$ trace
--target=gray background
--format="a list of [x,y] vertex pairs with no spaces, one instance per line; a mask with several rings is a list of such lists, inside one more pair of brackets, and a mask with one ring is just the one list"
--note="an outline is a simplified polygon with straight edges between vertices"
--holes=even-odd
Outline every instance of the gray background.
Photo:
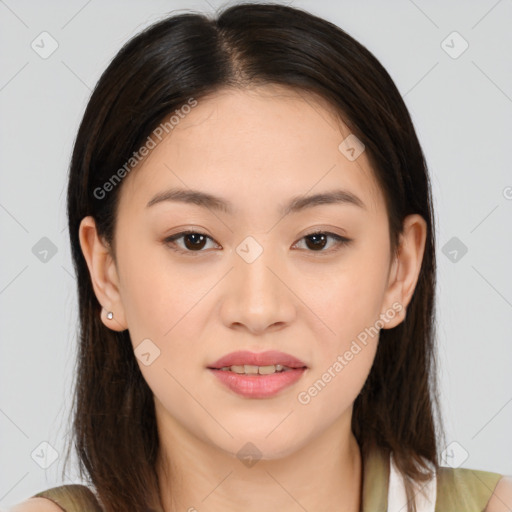
[[[373,52],[393,77],[410,110],[431,171],[437,219],[439,281],[437,301],[441,392],[448,442],[452,443],[446,459],[448,464],[512,474],[512,321],[512,273],[509,266],[512,242],[512,177],[509,154],[512,119],[511,1],[454,1],[297,1],[291,2],[339,25]],[[168,1],[26,1],[0,0],[2,60],[0,72],[1,131],[0,160],[0,220],[2,243],[0,258],[1,351],[0,356],[0,506],[7,507],[45,488],[63,483],[60,479],[74,365],[76,313],[75,284],[67,238],[65,211],[66,176],[73,140],[92,88],[113,56],[128,38],[174,9],[193,8],[209,13],[222,4],[213,0],[188,2]],[[40,35],[45,30],[59,44],[55,52],[44,60],[30,45],[43,46]],[[47,470],[39,466],[40,460],[50,461],[52,451],[40,443],[47,442],[61,455]],[[49,246],[46,236],[56,248],[56,254],[40,252]],[[65,482],[80,482],[72,470]],[[470,46],[459,56],[466,40]],[[50,39],[45,39],[44,48],[50,49]]]

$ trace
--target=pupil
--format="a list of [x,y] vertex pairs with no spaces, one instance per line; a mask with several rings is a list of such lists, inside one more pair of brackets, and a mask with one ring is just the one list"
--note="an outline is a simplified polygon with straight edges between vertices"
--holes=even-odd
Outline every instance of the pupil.
[[[193,234],[187,234],[185,237],[185,244],[188,249],[201,249],[204,245],[205,238],[203,235],[195,233],[191,233]],[[187,243],[190,239],[196,240],[191,244],[191,245]]]
[[[307,244],[309,249],[310,248],[314,248],[318,249],[319,248],[323,248],[325,245],[325,241],[326,237],[325,234],[314,234],[307,237],[308,241],[312,240],[316,240],[311,247]],[[318,239],[321,239],[321,244],[315,243],[318,242]]]

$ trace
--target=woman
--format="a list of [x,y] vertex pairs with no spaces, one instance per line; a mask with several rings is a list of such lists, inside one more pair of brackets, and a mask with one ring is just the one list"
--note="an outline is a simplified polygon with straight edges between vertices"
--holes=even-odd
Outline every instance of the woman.
[[80,317],[79,366],[75,390],[74,435],[82,473],[92,486],[68,485],[42,491],[14,510],[192,511],[196,510],[421,511],[503,511],[511,507],[512,484],[498,473],[439,466],[439,453],[445,445],[437,398],[434,337],[435,237],[430,185],[424,158],[407,109],[388,73],[370,52],[339,28],[302,10],[280,5],[247,4],[226,8],[214,21],[198,14],[180,14],[154,24],[126,44],[103,74],[89,102],[75,142],[68,188],[69,231],[78,284]]

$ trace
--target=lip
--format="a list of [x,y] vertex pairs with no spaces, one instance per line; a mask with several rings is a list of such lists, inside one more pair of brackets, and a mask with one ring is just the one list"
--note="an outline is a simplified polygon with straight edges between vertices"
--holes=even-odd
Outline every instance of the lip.
[[[280,364],[294,369],[307,368],[307,366],[304,362],[293,356],[279,351],[269,351],[257,353],[248,351],[237,351],[226,355],[214,362],[208,365],[207,368],[214,370],[229,366],[247,365],[264,366],[275,365]],[[257,376],[256,376],[256,378],[262,378]]]
[[209,368],[208,371],[212,373],[224,385],[232,391],[243,397],[255,399],[258,398],[269,398],[276,395],[284,389],[292,385],[298,381],[307,370],[307,368],[299,368],[269,375],[247,375],[239,374],[229,371]]

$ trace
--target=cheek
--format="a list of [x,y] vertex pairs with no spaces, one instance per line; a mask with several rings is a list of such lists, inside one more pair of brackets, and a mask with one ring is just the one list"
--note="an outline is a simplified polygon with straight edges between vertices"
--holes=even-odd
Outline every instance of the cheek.
[[339,274],[336,280],[332,280],[317,296],[316,303],[322,323],[328,326],[316,340],[317,346],[315,364],[296,397],[298,405],[311,417],[323,417],[325,421],[333,421],[349,409],[364,385],[373,363],[379,340],[379,328],[380,302],[379,297],[381,293],[380,282],[375,280],[368,274],[361,275],[354,273]]
[[380,317],[387,279],[387,262],[384,257],[380,259],[368,257],[362,253],[357,253],[333,271],[328,279],[323,280],[321,285],[311,289],[308,299],[314,304],[314,309],[319,312],[319,316],[328,327],[326,340],[328,345],[339,351],[346,350],[351,340],[355,339],[358,335],[375,326]]
[[189,317],[208,285],[203,277],[201,284],[194,284],[193,276],[188,274],[174,264],[166,248],[153,241],[146,241],[141,237],[142,243],[135,243],[136,237],[125,242],[119,261],[122,274],[122,286],[121,293],[123,306],[134,346],[137,341],[146,338],[154,339],[158,345],[163,344],[178,331],[186,330],[191,324]]
[[[200,265],[194,264],[185,267],[174,264],[164,248],[153,246],[145,247],[133,244],[124,254],[129,255],[121,262],[124,276],[122,298],[131,340],[139,367],[145,380],[155,396],[168,406],[170,410],[182,409],[190,399],[189,392],[194,396],[200,396],[204,391],[199,388],[204,352],[201,342],[204,338],[204,323],[208,308],[212,308],[211,297],[208,293],[219,278],[214,275],[205,278],[205,269],[197,270]],[[150,356],[141,356],[149,352]]]
[[347,345],[344,350],[332,355],[324,364],[320,363],[316,366],[297,394],[296,399],[299,407],[304,413],[313,417],[320,417],[333,420],[348,410],[356,399],[363,386],[372,367],[378,344],[378,336],[365,343],[355,340]]
[[388,259],[380,240],[374,239],[375,243],[359,249],[348,257],[317,285],[309,288],[308,300],[320,319],[322,335],[317,338],[318,349],[315,366],[305,386],[302,387],[303,395],[298,397],[298,402],[312,412],[316,409],[318,414],[337,415],[354,401],[361,389],[371,369],[378,345],[383,299],[387,281]]

